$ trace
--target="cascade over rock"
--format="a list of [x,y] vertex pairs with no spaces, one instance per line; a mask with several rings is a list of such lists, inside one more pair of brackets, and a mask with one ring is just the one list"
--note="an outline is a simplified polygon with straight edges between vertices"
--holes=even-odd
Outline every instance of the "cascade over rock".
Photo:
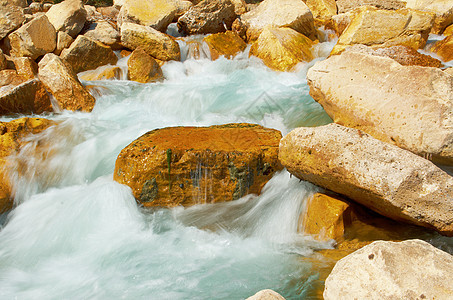
[[48,91],[53,95],[61,109],[73,110],[74,111],[80,110],[88,112],[92,110],[95,104],[95,99],[85,88],[80,82],[73,70],[64,63],[59,57],[54,54],[48,54],[40,61],[38,73],[39,78],[43,83]]
[[234,200],[251,193],[259,193],[266,182],[272,177],[274,173],[282,168],[277,158],[278,146],[281,135],[277,130],[265,128],[259,125],[245,124],[229,124],[207,127],[176,127],[159,129],[151,131],[137,139],[121,151],[116,162],[114,174],[114,180],[130,186],[136,199],[145,206],[166,206],[171,207],[180,205],[187,206],[196,204],[221,202]]
[[389,58],[354,52],[346,52],[316,63],[307,73],[307,81],[310,88],[310,95],[321,104],[330,117],[337,123],[345,126],[359,129],[385,142],[391,143],[420,155],[429,157],[436,161],[447,164],[453,164],[453,87],[453,78],[438,68],[433,68],[414,66],[403,66]]
[[264,0],[257,8],[241,16],[241,20],[247,27],[247,39],[250,41],[255,41],[263,30],[268,26],[281,27],[288,27],[311,38],[315,33],[313,15],[308,7],[303,1],[295,0]]
[[349,299],[449,299],[453,293],[453,276],[451,271],[453,267],[453,256],[436,248],[425,241],[419,240],[408,240],[401,242],[377,241],[360,249],[338,261],[325,283],[324,299],[328,300]]
[[380,141],[358,130],[345,127],[333,123],[325,126],[312,128],[304,127],[293,130],[280,141],[279,159],[289,172],[301,179],[306,180],[347,197],[379,213],[392,219],[434,229],[445,235],[453,236],[453,178],[429,161],[410,152]]

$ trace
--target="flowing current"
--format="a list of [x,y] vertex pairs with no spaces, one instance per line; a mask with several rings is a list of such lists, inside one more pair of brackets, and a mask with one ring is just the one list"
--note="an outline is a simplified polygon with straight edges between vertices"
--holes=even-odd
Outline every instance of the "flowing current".
[[[315,249],[330,248],[331,244],[318,242],[297,232],[300,212],[304,209],[305,201],[318,188],[290,176],[286,171],[278,172],[268,183],[260,196],[250,195],[233,202],[183,208],[146,210],[138,207],[129,188],[112,181],[116,157],[122,149],[139,136],[153,129],[171,126],[204,126],[237,122],[250,122],[278,129],[285,135],[294,127],[323,125],[331,121],[320,106],[309,97],[305,76],[309,64],[301,64],[297,72],[281,73],[271,71],[258,60],[243,53],[233,60],[185,59],[181,62],[170,62],[163,66],[165,82],[142,84],[123,80],[87,82],[98,100],[92,113],[67,112],[42,116],[60,122],[39,134],[27,138],[29,142],[14,159],[25,166],[20,176],[12,172],[16,205],[14,210],[0,218],[0,299],[245,299],[262,289],[273,288],[288,299],[308,298],[319,275],[304,257],[310,256]],[[37,143],[46,145],[47,155],[37,155]]]

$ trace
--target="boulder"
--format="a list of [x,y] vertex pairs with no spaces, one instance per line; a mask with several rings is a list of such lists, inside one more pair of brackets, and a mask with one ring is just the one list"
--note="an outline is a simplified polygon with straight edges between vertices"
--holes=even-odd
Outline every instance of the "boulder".
[[97,7],[96,9],[102,16],[104,20],[113,21],[115,21],[116,22],[118,17],[119,11],[116,7],[112,6],[108,7]]
[[15,6],[19,7],[24,8],[28,6],[27,1],[28,0],[0,0],[0,6]]
[[8,69],[0,71],[0,93],[4,93],[7,89],[11,89],[20,84],[26,81],[27,81],[27,79],[17,74],[16,70]]
[[12,5],[8,5],[4,6],[0,5],[0,41],[4,38],[11,32],[19,28],[25,20],[24,14],[20,8]]
[[84,8],[87,14],[86,17],[86,21],[90,23],[95,22],[102,20],[103,20],[103,18],[102,14],[97,11],[95,6],[88,5],[84,5]]
[[196,204],[221,202],[234,200],[251,193],[259,194],[265,183],[272,177],[274,173],[282,168],[277,157],[278,145],[281,135],[279,131],[252,124],[229,124],[209,127],[178,127],[159,129],[151,131],[137,139],[121,151],[116,162],[114,174],[114,181],[130,186],[136,199],[145,206],[157,206],[172,207],[180,205],[187,206]]
[[373,6],[379,9],[388,10],[397,10],[401,9],[406,8],[406,2],[401,0],[336,0],[336,4],[338,8],[338,13],[344,13],[366,5]]
[[225,56],[227,58],[233,58],[237,54],[245,50],[247,45],[241,38],[238,34],[232,31],[228,31],[224,33],[211,34],[202,40],[208,45],[210,52],[212,60],[215,60],[221,56]]
[[236,18],[235,7],[230,0],[205,0],[190,8],[184,15],[180,17],[177,23],[178,29],[181,33],[189,35],[198,34],[206,34],[223,32],[231,28],[232,23]]
[[405,0],[407,3],[405,7],[418,10],[431,12],[435,14],[434,24],[432,28],[431,33],[438,34],[442,33],[444,29],[448,26],[453,23],[453,6],[451,0]]
[[57,43],[56,48],[54,52],[56,55],[60,55],[62,51],[70,46],[74,41],[74,40],[70,35],[63,31],[59,31],[57,34]]
[[311,50],[313,43],[309,38],[298,32],[290,28],[267,27],[263,30],[258,39],[252,46],[250,50],[250,54],[262,59],[267,66],[275,70],[282,71],[290,71],[294,66],[303,61],[310,61],[314,58]]
[[443,31],[443,35],[447,36],[452,35],[453,35],[453,24],[449,26]]
[[122,45],[132,50],[141,47],[150,55],[154,58],[165,61],[174,60],[180,60],[180,49],[178,43],[171,37],[152,28],[132,23],[124,23],[121,27],[121,41]]
[[173,20],[178,9],[172,1],[162,0],[125,0],[118,15],[118,24],[120,25],[125,22],[129,22],[151,27],[161,32],[165,32],[168,26]]
[[36,62],[32,59],[28,57],[13,57],[11,58],[13,62],[18,75],[28,80],[36,77],[38,72],[38,66]]
[[344,236],[345,228],[350,222],[351,207],[349,203],[337,196],[335,197],[320,193],[317,193],[308,199],[306,209],[300,221],[302,231],[303,233],[313,235],[317,240],[324,241],[332,239],[339,240]]
[[337,5],[335,0],[306,0],[306,4],[312,13],[314,18],[328,19],[337,14]]
[[347,13],[343,13],[336,15],[332,16],[330,20],[326,22],[325,27],[334,31],[339,37],[349,25],[354,15],[352,12],[345,12]]
[[374,49],[361,44],[357,44],[352,46],[345,49],[345,51],[349,51],[356,52],[378,56],[391,58],[396,61],[402,65],[407,66],[419,66],[440,68],[442,65],[441,61],[432,57],[428,55],[423,54],[414,49],[413,48],[401,45],[393,46],[382,48],[376,48]]
[[90,24],[88,30],[84,34],[84,36],[92,39],[112,48],[112,49],[116,50],[121,48],[120,41],[120,34],[110,22],[103,20]]
[[403,66],[389,58],[354,52],[346,52],[340,55],[333,56],[321,62],[317,62],[307,73],[307,81],[310,88],[310,95],[323,106],[325,110],[336,123],[349,127],[359,129],[383,141],[395,144],[400,147],[429,158],[439,163],[453,164],[453,91],[453,78],[439,69],[416,66]]
[[285,298],[278,293],[272,290],[268,289],[264,290],[262,290],[258,292],[254,295],[246,299],[247,300],[285,300]]
[[178,19],[183,15],[194,5],[191,1],[183,0],[172,0],[176,8],[175,16],[174,17],[173,22],[177,22]]
[[7,60],[1,49],[0,50],[0,71],[1,71],[7,68]]
[[75,38],[80,32],[84,26],[87,17],[87,13],[83,5],[82,0],[66,0],[58,4],[52,6],[46,14],[49,20],[54,27],[56,31],[63,31],[70,35],[71,37]]
[[385,47],[396,45],[405,45],[416,49],[423,48],[425,45],[434,20],[434,14],[418,11],[405,9],[394,11],[382,10],[369,6],[364,6],[357,9],[348,27],[344,30],[339,39],[337,44],[332,51],[332,54],[337,54],[344,50],[347,46],[355,44],[362,44],[370,46]]
[[324,126],[313,128],[297,128],[284,137],[280,144],[279,159],[289,172],[297,177],[343,195],[391,219],[405,222],[434,229],[445,235],[453,236],[453,202],[449,200],[453,195],[453,178],[429,161],[410,152],[376,139],[361,131],[332,123]]
[[401,242],[377,241],[360,249],[338,261],[325,283],[324,299],[328,300],[349,299],[450,299],[453,292],[453,274],[451,270],[453,266],[453,256],[436,248],[423,240],[409,240]]
[[447,62],[453,60],[453,35],[450,35],[440,41],[436,42],[430,50],[439,56],[443,61]]
[[88,112],[92,110],[95,104],[95,99],[81,84],[73,70],[64,63],[59,57],[54,54],[48,54],[40,61],[38,73],[39,78],[43,83],[48,91],[53,95],[61,109],[64,109],[76,111],[80,110]]
[[35,60],[40,56],[44,55],[47,53],[53,52],[56,47],[56,31],[45,15],[43,15],[33,19],[6,37],[7,42],[10,46],[10,54],[13,56],[21,57],[23,56],[30,57]]
[[77,76],[82,80],[90,81],[101,80],[106,80],[121,79],[123,73],[121,68],[116,66],[105,66],[95,70],[89,71],[79,75]]
[[295,0],[264,0],[257,8],[241,16],[241,20],[247,27],[247,39],[250,41],[255,41],[263,30],[268,26],[281,27],[288,27],[311,38],[313,37],[315,32],[313,15],[308,7],[303,1]]
[[52,107],[49,96],[43,84],[37,79],[32,79],[18,85],[11,89],[9,89],[4,92],[0,89],[0,115],[8,115],[17,113],[22,114],[32,114],[30,113],[40,114],[44,112],[52,112]]
[[138,82],[143,83],[158,81],[163,79],[163,74],[161,69],[158,63],[149,55],[141,48],[137,48],[137,49],[133,51],[127,63],[128,69],[128,76],[129,80]]
[[231,1],[234,6],[236,15],[241,15],[247,12],[247,3],[243,0],[231,0]]
[[91,70],[95,69],[100,66],[110,64],[115,65],[118,60],[117,57],[111,48],[103,44],[85,36],[79,35],[69,48],[62,51],[60,58],[73,69],[75,73]]
[[10,156],[20,149],[20,146],[25,142],[21,139],[29,134],[37,134],[55,123],[54,122],[46,119],[34,118],[20,118],[22,119],[17,119],[10,122],[0,122],[0,213],[8,212],[13,206],[13,200],[11,196],[11,187],[6,168],[7,162],[6,157]]

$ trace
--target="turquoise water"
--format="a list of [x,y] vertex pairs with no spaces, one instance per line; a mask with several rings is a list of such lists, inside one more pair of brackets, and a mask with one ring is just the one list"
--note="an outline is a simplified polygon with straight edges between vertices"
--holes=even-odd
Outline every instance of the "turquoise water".
[[[332,244],[315,242],[309,237],[297,233],[299,216],[307,198],[318,188],[290,177],[286,170],[276,174],[260,196],[253,195],[228,203],[171,209],[145,210],[137,206],[129,188],[116,183],[112,180],[115,160],[122,148],[147,131],[157,128],[180,125],[203,126],[236,122],[251,122],[278,129],[285,134],[294,127],[323,125],[331,121],[319,105],[310,98],[305,79],[307,64],[299,66],[299,72],[279,73],[270,70],[257,59],[249,59],[246,52],[233,60],[220,59],[214,62],[204,59],[168,63],[163,68],[166,80],[160,83],[144,84],[122,81],[84,82],[96,86],[92,90],[98,100],[92,113],[68,112],[43,116],[62,123],[28,139],[31,143],[12,159],[22,162],[26,170],[20,175],[11,169],[17,206],[6,218],[2,216],[3,227],[0,233],[0,299],[244,299],[265,288],[274,289],[289,299],[306,298],[319,276],[302,257],[310,255],[316,249],[329,248]],[[35,155],[37,143],[49,145],[47,156]]]

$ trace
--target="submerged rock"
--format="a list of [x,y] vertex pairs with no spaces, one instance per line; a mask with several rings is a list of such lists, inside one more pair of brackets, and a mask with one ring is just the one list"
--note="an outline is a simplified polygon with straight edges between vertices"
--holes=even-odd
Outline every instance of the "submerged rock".
[[422,156],[426,156],[438,162],[449,164],[453,164],[453,116],[451,112],[453,108],[453,78],[438,68],[431,68],[415,66],[403,66],[389,58],[353,52],[346,52],[338,56],[333,56],[321,62],[317,62],[307,73],[307,81],[310,88],[310,95],[321,104],[330,117],[337,123],[345,126],[362,130],[383,141],[394,144]]
[[13,200],[11,196],[11,185],[7,173],[6,165],[7,161],[5,158],[17,151],[23,143],[22,138],[29,134],[35,134],[40,132],[52,125],[56,123],[47,119],[35,118],[20,118],[22,119],[17,119],[10,122],[0,122],[0,213],[6,212],[12,208],[13,204]]
[[109,64],[115,65],[118,60],[118,58],[110,47],[80,34],[75,41],[71,45],[68,49],[63,50],[60,57],[66,63],[71,66],[74,72],[77,73],[98,68],[98,67]]
[[197,34],[206,34],[223,32],[231,28],[232,23],[236,18],[235,7],[230,0],[211,0],[209,1],[202,1],[188,10],[184,15],[180,17],[177,24],[178,30],[184,34],[190,35]]
[[268,27],[263,30],[258,39],[252,46],[250,50],[250,54],[262,59],[267,66],[275,70],[282,71],[290,71],[294,66],[303,61],[310,61],[314,58],[311,49],[314,44],[309,38],[298,32],[290,28],[284,28]]
[[210,52],[212,61],[220,57],[220,56],[224,56],[227,58],[233,58],[237,54],[245,50],[247,45],[241,38],[238,34],[232,31],[228,31],[224,33],[211,34],[202,40],[208,45]]
[[280,27],[288,27],[308,37],[312,37],[315,31],[314,26],[314,20],[311,11],[303,1],[295,0],[264,0],[257,8],[241,16],[241,20],[247,26],[247,39],[250,41],[255,41],[267,26]]
[[282,169],[277,157],[278,145],[281,136],[280,132],[257,125],[247,124],[229,124],[209,127],[178,127],[159,129],[151,131],[137,139],[121,151],[115,164],[114,179],[118,182],[130,186],[136,199],[145,206],[158,206],[171,207],[180,205],[187,206],[196,204],[229,201],[234,200],[251,193],[259,193],[264,185],[273,175],[277,171]]
[[80,32],[83,28],[87,17],[87,13],[83,5],[82,0],[66,0],[58,4],[53,5],[50,9],[46,14],[50,22],[54,27],[56,31],[63,31],[70,35],[71,37],[75,38]]
[[92,110],[95,104],[95,99],[81,84],[73,70],[64,63],[59,57],[54,54],[48,54],[40,61],[38,73],[39,78],[43,83],[48,91],[53,95],[61,109],[64,109],[76,111],[80,110],[88,112]]
[[333,123],[328,125],[314,128],[297,128],[284,137],[280,144],[279,159],[289,172],[301,179],[306,180],[347,197],[379,213],[392,219],[434,229],[445,235],[453,236],[453,178],[429,161],[410,152],[380,141],[358,130],[345,127]]
[[341,35],[337,44],[332,51],[332,54],[337,54],[344,50],[347,46],[355,44],[361,44],[380,47],[386,47],[396,45],[405,45],[416,49],[423,48],[425,45],[434,21],[434,15],[430,13],[407,9],[403,9],[396,11],[380,10],[370,6],[363,6],[354,11],[354,15],[351,22]]
[[137,48],[137,49],[133,51],[127,63],[128,69],[128,77],[130,80],[142,83],[154,82],[163,79],[163,74],[161,69],[158,63],[149,55],[141,48]]
[[453,293],[453,276],[451,271],[453,267],[453,256],[432,246],[428,243],[420,240],[408,240],[401,242],[391,242],[377,241],[360,249],[337,262],[332,272],[327,278],[323,295],[325,300],[352,299],[449,299]]
[[178,43],[171,37],[152,28],[132,23],[123,23],[121,27],[121,43],[126,47],[132,50],[141,47],[150,55],[154,58],[165,61],[174,60],[180,60],[180,49]]
[[264,290],[262,290],[258,292],[254,295],[246,299],[247,300],[285,300],[285,298],[278,293],[272,290],[268,289]]

